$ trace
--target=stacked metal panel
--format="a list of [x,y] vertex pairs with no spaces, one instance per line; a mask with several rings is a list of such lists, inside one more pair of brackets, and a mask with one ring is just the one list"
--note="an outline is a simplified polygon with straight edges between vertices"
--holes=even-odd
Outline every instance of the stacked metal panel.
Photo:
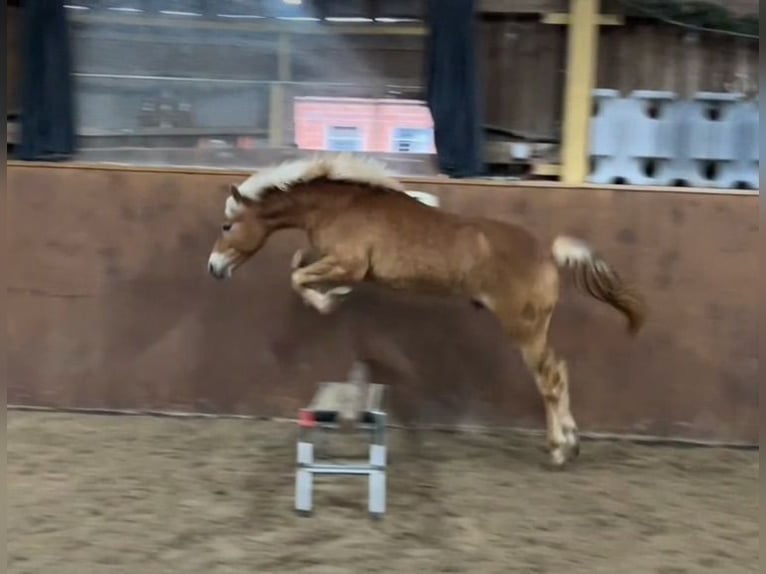
[[590,153],[592,166],[589,181],[602,184],[616,184],[758,189],[759,185],[758,102],[746,100],[741,94],[698,92],[691,100],[681,100],[673,92],[657,91],[635,91],[623,98],[617,91],[601,89],[594,92],[594,110],[591,126]]

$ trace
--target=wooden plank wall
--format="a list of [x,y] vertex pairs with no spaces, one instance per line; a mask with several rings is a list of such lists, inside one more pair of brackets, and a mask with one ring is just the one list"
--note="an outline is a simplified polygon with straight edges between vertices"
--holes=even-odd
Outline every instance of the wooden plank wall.
[[[449,424],[458,422],[536,427],[543,425],[542,401],[516,350],[511,348],[494,318],[462,300],[440,300],[361,288],[329,318],[307,309],[289,288],[289,258],[305,241],[299,233],[281,232],[229,282],[216,282],[206,274],[207,257],[220,224],[227,184],[243,179],[243,173],[160,171],[12,164],[8,168],[9,254],[9,402],[43,406],[175,410],[290,416],[309,401],[317,382],[345,376],[355,355],[377,360],[376,380],[388,383],[422,422]],[[524,223],[545,238],[566,232],[589,240],[625,278],[639,285],[651,305],[650,321],[636,340],[627,336],[622,318],[612,309],[578,293],[567,279],[551,330],[552,345],[569,363],[574,414],[583,430],[719,440],[757,442],[760,417],[758,406],[758,221],[757,196],[485,184],[434,179],[407,182],[408,188],[438,194],[445,210]]]
[[558,131],[561,116],[566,56],[566,35],[561,27],[542,24],[534,20],[518,20],[507,18],[483,20],[480,24],[481,49],[480,54],[482,73],[486,123],[531,134],[552,135]]
[[[745,89],[751,93],[758,85],[758,43],[726,36],[693,36],[678,27],[631,23],[625,26],[606,26],[601,29],[596,87],[616,89],[626,94],[633,90],[672,90],[686,98],[698,91],[732,91]],[[530,19],[492,18],[480,22],[482,46],[482,71],[486,121],[490,124],[533,134],[557,135],[561,126],[562,103],[566,61],[566,30],[563,26],[546,25]]]
[[729,36],[698,36],[676,27],[640,24],[623,27],[605,27],[602,31],[598,65],[598,87],[617,89],[624,93],[640,89],[675,91],[683,97],[688,97],[699,91],[752,91],[758,87],[758,43]]

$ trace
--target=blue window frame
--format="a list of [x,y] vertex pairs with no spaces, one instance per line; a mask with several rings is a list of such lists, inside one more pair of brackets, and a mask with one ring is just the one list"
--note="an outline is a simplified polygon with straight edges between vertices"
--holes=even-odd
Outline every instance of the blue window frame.
[[363,138],[361,129],[354,126],[332,126],[328,128],[327,137],[327,149],[331,151],[363,151]]
[[400,153],[431,153],[433,146],[433,130],[424,128],[396,128],[393,136],[392,151]]

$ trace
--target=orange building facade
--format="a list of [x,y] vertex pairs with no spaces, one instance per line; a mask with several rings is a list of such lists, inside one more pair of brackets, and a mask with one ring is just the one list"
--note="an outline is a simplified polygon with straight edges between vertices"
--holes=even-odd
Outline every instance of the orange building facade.
[[433,120],[424,102],[415,100],[349,98],[300,97],[294,99],[295,142],[300,149],[312,150],[435,154],[433,139]]

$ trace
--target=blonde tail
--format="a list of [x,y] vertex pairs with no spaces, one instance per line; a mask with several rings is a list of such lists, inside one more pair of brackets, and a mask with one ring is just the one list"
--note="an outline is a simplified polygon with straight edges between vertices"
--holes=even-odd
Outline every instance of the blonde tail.
[[644,298],[638,293],[626,286],[616,272],[583,241],[567,236],[557,236],[552,245],[552,254],[558,266],[571,272],[577,288],[598,300],[607,303],[622,313],[628,319],[628,329],[631,334],[637,334],[645,322],[647,311],[647,307]]

